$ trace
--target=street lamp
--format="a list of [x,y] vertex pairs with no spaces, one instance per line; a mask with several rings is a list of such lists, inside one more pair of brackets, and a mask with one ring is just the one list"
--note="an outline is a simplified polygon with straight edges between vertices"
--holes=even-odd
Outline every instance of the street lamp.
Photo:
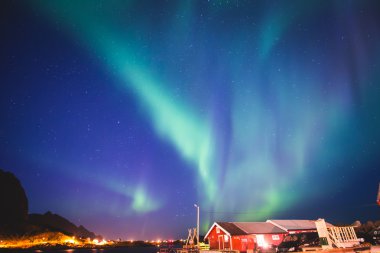
[[197,209],[197,245],[199,249],[199,207],[200,209],[199,205],[195,204],[194,203],[194,207],[198,208]]

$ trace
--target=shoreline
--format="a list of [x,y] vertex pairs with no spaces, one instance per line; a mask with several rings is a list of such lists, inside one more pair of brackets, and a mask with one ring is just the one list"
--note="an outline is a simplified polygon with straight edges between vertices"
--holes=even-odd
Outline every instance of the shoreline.
[[70,244],[72,245],[60,244],[44,244],[34,245],[22,247],[14,246],[16,247],[0,247],[0,252],[6,250],[15,250],[13,251],[22,250],[37,250],[35,251],[42,250],[67,250],[74,249],[72,250],[79,249],[98,249],[119,248],[157,248],[157,246],[155,245],[135,245],[127,244],[122,242],[120,243],[108,244],[100,245],[86,244],[82,245],[78,245]]

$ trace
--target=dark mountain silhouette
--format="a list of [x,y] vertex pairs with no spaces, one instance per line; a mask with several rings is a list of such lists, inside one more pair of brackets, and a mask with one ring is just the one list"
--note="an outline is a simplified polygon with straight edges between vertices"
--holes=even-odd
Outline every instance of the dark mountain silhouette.
[[52,231],[53,232],[61,232],[67,235],[94,239],[96,235],[82,226],[78,227],[71,222],[59,215],[48,212],[44,214],[32,214],[28,215],[28,200],[25,191],[20,182],[14,174],[10,172],[6,172],[0,169],[0,199],[1,203],[0,208],[0,235],[6,236],[15,235],[20,235],[33,234]]
[[36,226],[47,229],[51,231],[63,232],[64,234],[71,235],[79,237],[88,238],[95,238],[96,236],[94,233],[89,231],[81,225],[78,227],[69,221],[58,214],[54,214],[50,212],[43,214],[29,214],[29,223]]
[[0,232],[7,233],[16,233],[24,228],[26,222],[28,218],[28,200],[25,191],[20,182],[15,176],[15,175],[9,172],[6,172],[0,169],[0,199],[1,203],[0,214]]

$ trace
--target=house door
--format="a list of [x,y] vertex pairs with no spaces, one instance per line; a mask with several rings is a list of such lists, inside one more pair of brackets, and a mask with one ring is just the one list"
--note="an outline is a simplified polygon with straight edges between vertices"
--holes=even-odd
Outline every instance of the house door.
[[218,235],[218,246],[219,250],[225,249],[224,248],[224,239],[223,235]]
[[218,238],[219,250],[230,249],[230,243],[229,241],[230,239],[228,235],[218,235]]
[[247,251],[247,247],[248,241],[246,238],[242,238],[241,241],[241,251],[246,252]]

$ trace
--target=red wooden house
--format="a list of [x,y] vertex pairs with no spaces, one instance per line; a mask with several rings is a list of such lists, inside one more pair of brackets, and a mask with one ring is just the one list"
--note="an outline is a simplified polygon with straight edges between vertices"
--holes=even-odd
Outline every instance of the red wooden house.
[[205,240],[207,239],[210,245],[210,249],[218,250],[229,249],[237,250],[241,252],[245,252],[248,250],[253,250],[258,247],[265,248],[271,247],[272,245],[276,246],[280,243],[287,232],[284,230],[268,222],[215,222],[211,227],[205,236]]

